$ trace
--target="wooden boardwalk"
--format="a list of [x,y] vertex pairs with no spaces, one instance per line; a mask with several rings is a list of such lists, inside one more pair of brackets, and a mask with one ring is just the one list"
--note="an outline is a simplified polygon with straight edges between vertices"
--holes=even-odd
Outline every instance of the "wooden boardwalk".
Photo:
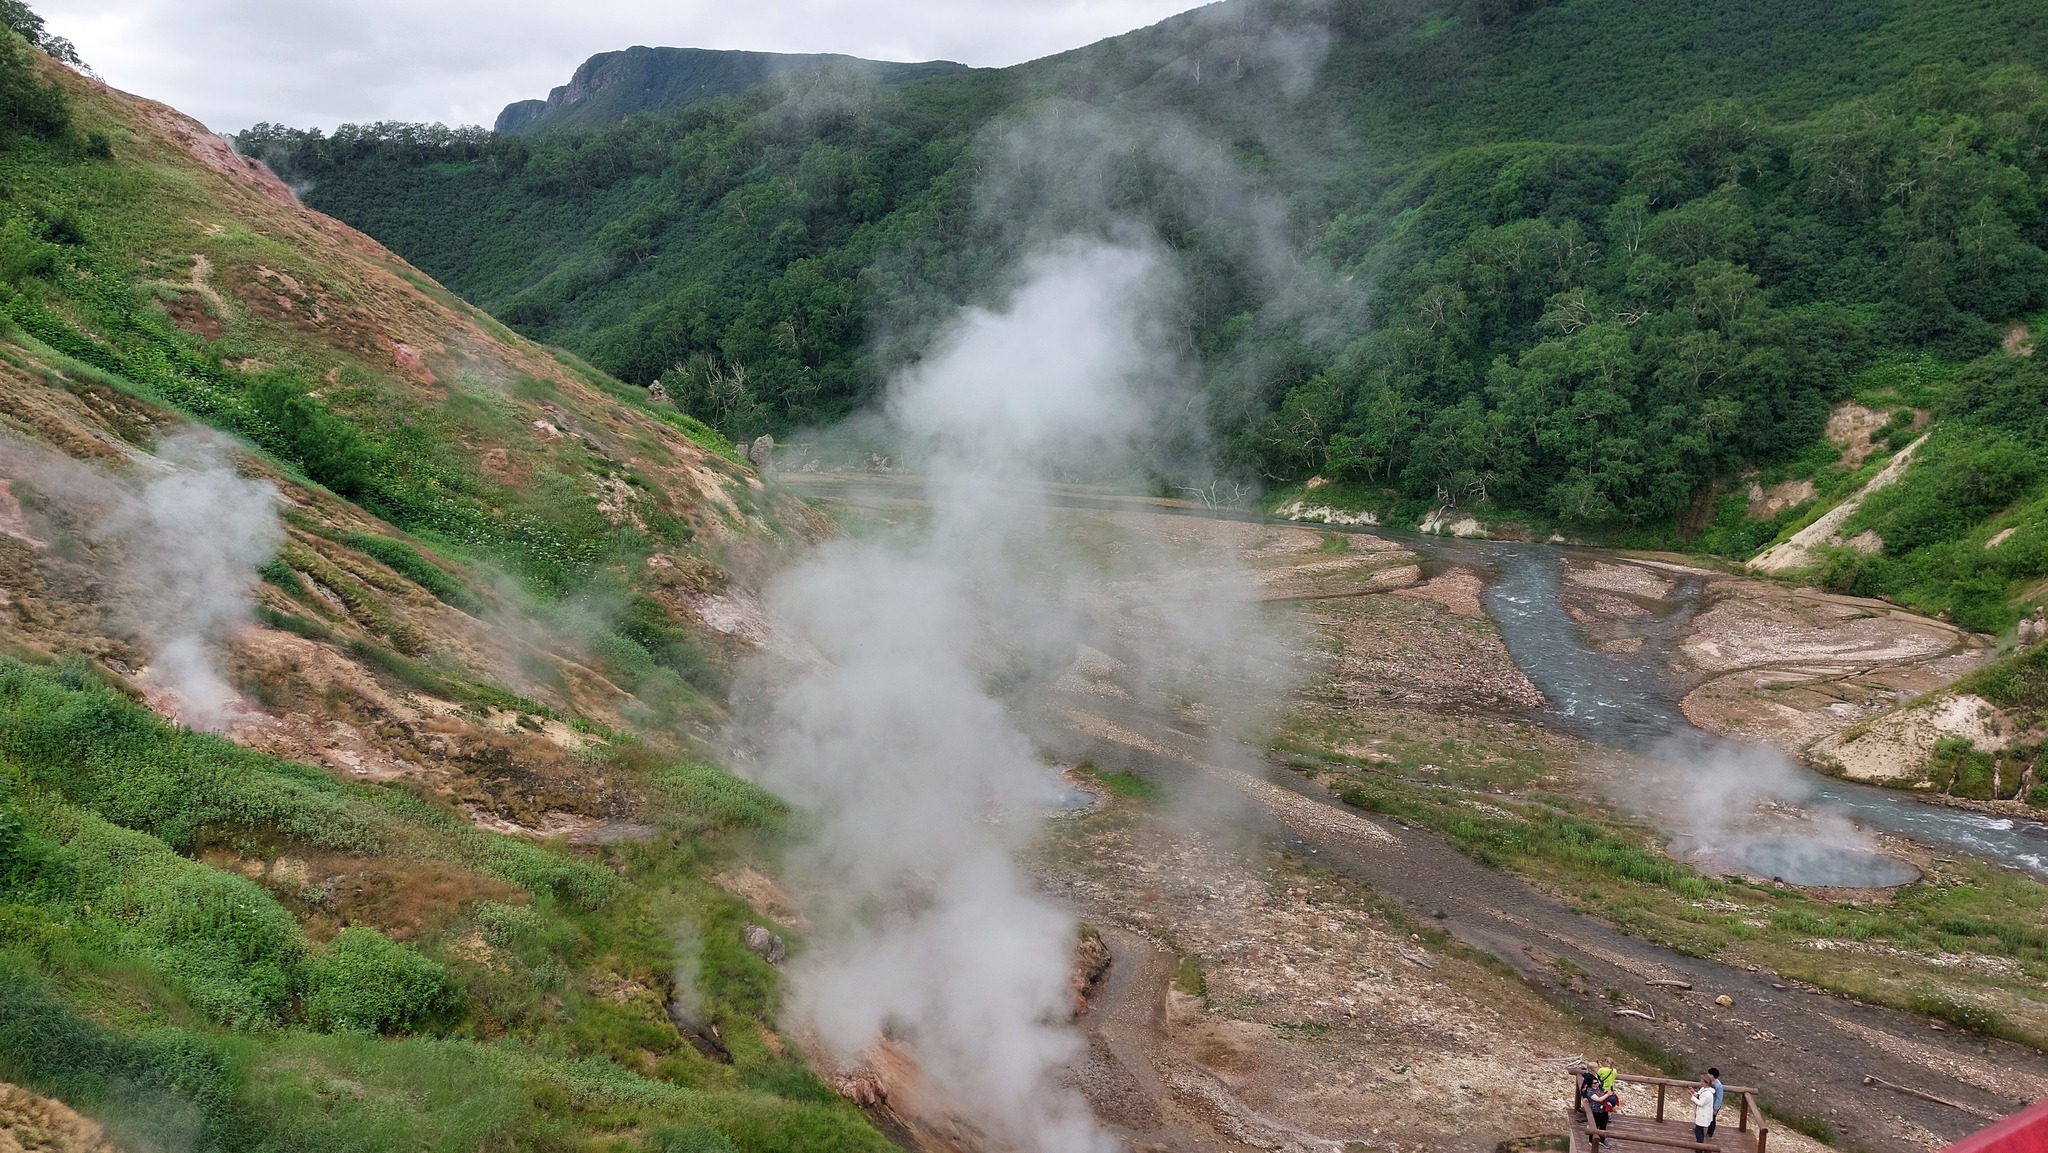
[[[1716,1134],[1701,1145],[1693,1142],[1690,1095],[1698,1083],[1667,1078],[1623,1074],[1617,1078],[1620,1085],[1641,1090],[1626,1095],[1627,1110],[1611,1114],[1608,1129],[1598,1130],[1587,1121],[1579,1121],[1571,1112],[1571,1153],[1642,1153],[1662,1147],[1721,1153],[1767,1153],[1768,1131],[1751,1087],[1726,1086]],[[1575,1075],[1572,1082],[1574,1097],[1578,1081]]]

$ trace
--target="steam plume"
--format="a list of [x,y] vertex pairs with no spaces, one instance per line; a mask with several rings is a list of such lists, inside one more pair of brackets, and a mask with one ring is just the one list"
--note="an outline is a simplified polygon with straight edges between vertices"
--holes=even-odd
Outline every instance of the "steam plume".
[[235,695],[221,669],[221,655],[233,630],[250,618],[257,566],[275,554],[282,541],[274,484],[239,477],[230,462],[231,442],[201,428],[173,434],[159,443],[157,455],[142,462],[151,479],[121,477],[26,442],[0,437],[0,474],[28,484],[59,521],[79,525],[83,535],[114,554],[103,567],[111,576],[110,624],[132,635],[151,651],[147,678],[175,693],[177,719],[195,729],[223,728]]
[[200,429],[172,435],[158,445],[158,456],[175,470],[146,484],[137,498],[119,505],[98,531],[123,545],[124,618],[153,651],[149,675],[178,694],[180,720],[195,729],[223,728],[235,693],[221,672],[220,657],[232,631],[250,618],[257,567],[276,553],[284,538],[276,513],[277,489],[269,482],[244,479],[233,470],[227,441]]
[[1085,467],[1098,475],[1129,466],[1176,393],[1186,365],[1166,320],[1177,283],[1169,263],[1148,240],[1064,242],[1030,260],[1005,307],[963,312],[927,360],[895,381],[886,406],[890,424],[927,477],[932,519],[920,532],[888,540],[834,543],[782,577],[767,593],[779,625],[816,650],[825,663],[799,672],[763,717],[763,781],[816,813],[821,835],[790,865],[798,880],[827,896],[812,952],[793,969],[794,1008],[842,1058],[857,1055],[885,1035],[907,1042],[945,1100],[1002,1143],[1061,1153],[1111,1148],[1078,1099],[1053,1081],[1078,1044],[1066,1029],[1073,920],[1035,895],[1012,860],[1059,784],[989,684],[994,666],[1045,673],[1072,661],[1087,600],[1036,487],[1049,472]]
[[1648,766],[1622,794],[1631,807],[1646,811],[1673,835],[1672,852],[1709,871],[1785,878],[1798,884],[1860,886],[1899,884],[1917,875],[1912,867],[1881,854],[1875,838],[1844,815],[1811,805],[1817,790],[1813,777],[1775,748],[1694,734],[1673,734],[1650,752]]

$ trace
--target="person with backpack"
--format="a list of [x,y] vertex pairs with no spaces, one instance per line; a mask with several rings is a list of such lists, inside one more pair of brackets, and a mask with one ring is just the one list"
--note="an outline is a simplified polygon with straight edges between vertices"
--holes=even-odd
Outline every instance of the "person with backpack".
[[1713,1076],[1702,1073],[1698,1086],[1692,1093],[1692,1103],[1694,1108],[1693,1129],[1695,1145],[1705,1143],[1715,1119],[1715,1103],[1717,1095]]
[[1583,1122],[1587,1119],[1588,1102],[1596,1092],[1612,1092],[1618,1076],[1617,1071],[1610,1066],[1603,1065],[1592,1069],[1581,1067],[1575,1093],[1574,1114],[1576,1119]]
[[1621,1103],[1612,1078],[1603,1081],[1596,1076],[1595,1084],[1585,1100],[1594,1126],[1600,1130],[1606,1130],[1609,1126],[1610,1115],[1620,1109]]

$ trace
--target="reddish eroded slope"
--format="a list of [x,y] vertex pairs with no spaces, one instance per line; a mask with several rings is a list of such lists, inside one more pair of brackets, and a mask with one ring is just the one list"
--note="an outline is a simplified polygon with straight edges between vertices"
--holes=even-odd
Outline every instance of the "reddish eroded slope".
[[[121,221],[121,258],[133,261],[133,294],[183,333],[188,348],[252,384],[275,369],[314,383],[313,398],[371,438],[425,459],[453,490],[539,541],[579,546],[575,585],[540,591],[499,548],[442,533],[420,539],[247,446],[233,454],[237,472],[274,483],[282,499],[284,550],[255,594],[263,616],[234,637],[226,671],[240,698],[225,729],[234,740],[361,779],[407,779],[491,829],[599,836],[629,820],[643,798],[605,754],[612,731],[631,731],[664,755],[685,755],[722,721],[719,679],[762,635],[752,593],[784,552],[827,532],[829,523],[802,503],[770,489],[742,462],[694,442],[629,387],[511,333],[354,229],[301,206],[278,178],[181,113],[49,66],[45,74],[68,89],[80,127],[107,135],[116,160],[78,194],[102,220]],[[149,668],[152,655],[111,580],[121,547],[94,531],[101,510],[72,483],[136,487],[162,437],[192,423],[151,388],[80,363],[10,325],[0,336],[0,429],[13,449],[0,457],[0,649],[36,660],[81,653],[162,712],[175,707]],[[617,619],[637,601],[643,627],[688,644],[703,666],[689,686],[619,651]],[[405,541],[449,578],[461,595],[438,595],[361,547],[362,535]],[[110,342],[84,309],[66,307],[103,267],[69,272],[49,308],[89,340]]]

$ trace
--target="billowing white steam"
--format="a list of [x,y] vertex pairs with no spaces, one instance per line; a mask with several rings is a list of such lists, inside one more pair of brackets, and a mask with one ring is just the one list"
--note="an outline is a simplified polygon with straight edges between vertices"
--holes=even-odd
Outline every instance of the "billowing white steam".
[[223,728],[235,693],[221,671],[221,656],[232,631],[250,619],[258,566],[276,554],[284,539],[276,511],[278,492],[271,482],[245,479],[233,470],[227,441],[200,429],[172,435],[158,444],[158,456],[174,470],[147,483],[137,498],[119,504],[95,531],[122,544],[123,618],[152,651],[149,676],[178,694],[178,719],[195,729]]
[[1672,852],[1706,871],[1780,877],[1798,884],[1862,886],[1899,884],[1915,876],[1913,867],[1881,854],[1875,838],[1843,814],[1812,806],[1815,780],[1773,747],[1693,734],[1674,734],[1651,750],[1641,771],[1632,775],[1618,794],[1631,807],[1648,813],[1673,834]]
[[927,476],[933,517],[919,532],[884,540],[836,542],[781,578],[767,593],[778,624],[823,656],[771,702],[761,730],[763,782],[815,813],[820,835],[790,866],[798,881],[827,897],[810,953],[792,968],[793,1012],[843,1058],[855,1057],[885,1036],[906,1042],[949,1107],[1005,1145],[1064,1153],[1114,1147],[1055,1074],[1079,1044],[1067,1028],[1073,919],[1034,894],[1013,859],[1058,784],[988,683],[992,666],[1046,669],[1071,661],[1081,611],[1038,483],[1078,467],[1113,476],[1160,424],[1187,371],[1167,319],[1177,285],[1170,264],[1150,242],[1065,242],[1029,261],[1004,308],[963,312],[926,360],[894,382],[886,409],[905,453]]
[[59,521],[73,525],[109,552],[99,567],[107,577],[109,623],[139,640],[150,650],[147,678],[175,694],[178,720],[196,729],[218,729],[226,723],[235,694],[222,673],[222,654],[232,631],[250,618],[258,566],[275,554],[282,541],[275,485],[238,476],[230,461],[231,443],[208,430],[192,429],[166,437],[145,464],[147,480],[120,477],[27,442],[0,437],[0,474],[25,483]]

